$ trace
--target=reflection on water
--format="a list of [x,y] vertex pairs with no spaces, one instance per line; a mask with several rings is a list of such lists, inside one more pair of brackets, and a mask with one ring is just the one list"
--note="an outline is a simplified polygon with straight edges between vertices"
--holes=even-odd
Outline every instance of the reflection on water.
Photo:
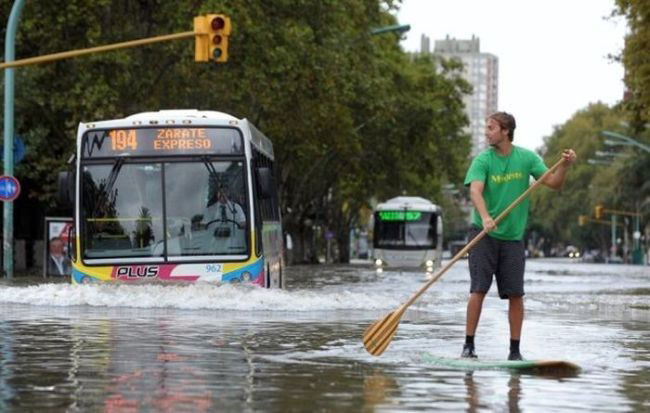
[[390,401],[389,396],[396,396],[393,394],[397,389],[397,384],[395,380],[382,374],[380,370],[374,370],[364,378],[363,387],[363,411],[373,411],[378,406],[388,404]]
[[[467,395],[466,399],[467,403],[467,412],[476,412],[483,409],[489,408],[490,406],[481,403],[480,387],[474,379],[474,372],[465,372],[464,381]],[[512,372],[507,384],[507,401],[503,410],[511,412],[520,412],[519,402],[521,393],[520,378],[519,373],[513,373]],[[487,395],[483,395],[484,400]]]
[[[557,358],[571,360],[584,368],[579,375],[521,374],[495,370],[467,371],[442,368],[420,362],[420,355],[424,350],[443,357],[456,357],[462,347],[467,283],[466,263],[462,262],[431,287],[406,314],[389,349],[378,359],[364,353],[360,337],[368,325],[392,310],[421,286],[427,274],[389,272],[377,275],[371,267],[351,266],[294,267],[289,269],[289,291],[207,286],[79,286],[21,281],[0,284],[0,411],[96,411],[113,412],[300,411],[309,406],[311,411],[401,411],[405,410],[482,411],[559,411],[563,410],[644,411],[650,406],[647,384],[650,380],[650,311],[643,309],[650,292],[650,276],[636,267],[553,263],[554,271],[548,271],[548,262],[530,260],[527,270],[527,313],[522,344],[524,355],[530,359]],[[506,305],[492,292],[487,296],[476,340],[482,359],[502,359],[507,355],[508,333]]]

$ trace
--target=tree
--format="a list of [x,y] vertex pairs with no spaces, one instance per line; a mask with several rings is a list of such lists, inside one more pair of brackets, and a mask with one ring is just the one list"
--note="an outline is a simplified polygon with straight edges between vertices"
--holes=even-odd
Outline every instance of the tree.
[[650,119],[650,49],[648,45],[650,41],[650,4],[644,0],[616,0],[616,7],[613,14],[626,17],[630,33],[626,35],[624,49],[620,58],[625,68],[625,81],[628,91],[628,97],[625,104],[632,116],[634,130],[638,133]]
[[[284,225],[289,232],[309,237],[307,222],[335,231],[341,249],[361,210],[373,196],[383,198],[406,191],[432,197],[439,195],[440,181],[459,179],[469,142],[460,129],[465,124],[461,97],[468,86],[452,75],[457,68],[420,59],[412,60],[400,48],[395,33],[371,37],[369,29],[396,22],[391,13],[398,3],[391,0],[344,0],[333,2],[316,2],[305,0],[238,0],[233,2],[180,0],[175,2],[112,0],[70,0],[63,5],[45,2],[27,2],[23,11],[16,44],[17,59],[182,31],[191,29],[192,16],[217,11],[230,15],[233,24],[228,63],[220,65],[194,63],[192,41],[169,42],[16,69],[16,130],[26,139],[27,157],[15,170],[23,185],[25,207],[18,211],[51,211],[55,206],[56,172],[66,168],[66,160],[74,151],[77,123],[125,116],[144,111],[178,108],[218,110],[251,120],[274,141]],[[10,4],[0,6],[0,19],[7,20]],[[38,237],[36,227],[31,227],[30,237]]]
[[548,189],[538,191],[532,194],[531,229],[538,232],[552,243],[571,244],[592,248],[599,247],[605,249],[607,229],[598,225],[578,226],[578,215],[591,215],[595,204],[602,203],[609,205],[619,205],[616,194],[617,188],[621,186],[617,178],[619,163],[612,160],[611,165],[591,165],[588,160],[596,157],[596,151],[606,151],[600,133],[604,130],[611,130],[617,128],[626,113],[619,108],[613,108],[601,103],[595,103],[577,112],[565,123],[556,127],[551,135],[544,140],[543,155],[546,164],[551,165],[558,161],[564,148],[573,148],[578,156],[577,162],[571,167],[564,185],[559,193]]

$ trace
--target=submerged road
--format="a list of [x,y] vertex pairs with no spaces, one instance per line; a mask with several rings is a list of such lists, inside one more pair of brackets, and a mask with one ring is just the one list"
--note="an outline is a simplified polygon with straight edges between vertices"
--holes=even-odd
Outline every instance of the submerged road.
[[[580,374],[569,376],[545,376],[496,370],[464,371],[429,365],[421,357],[425,351],[441,357],[458,357],[464,338],[465,302],[468,288],[467,261],[459,261],[408,310],[388,350],[380,358],[367,355],[360,341],[365,328],[410,297],[425,282],[425,274],[387,271],[380,275],[367,265],[289,267],[287,291],[243,287],[200,285],[73,285],[18,279],[0,284],[0,411],[107,412],[166,411],[170,412],[247,411],[462,411],[650,411],[650,268],[641,266],[586,264],[564,260],[528,260],[526,272],[526,315],[521,348],[525,359],[565,359],[582,366]],[[477,352],[481,359],[506,359],[508,347],[507,302],[497,299],[495,284],[487,297],[476,338]]]

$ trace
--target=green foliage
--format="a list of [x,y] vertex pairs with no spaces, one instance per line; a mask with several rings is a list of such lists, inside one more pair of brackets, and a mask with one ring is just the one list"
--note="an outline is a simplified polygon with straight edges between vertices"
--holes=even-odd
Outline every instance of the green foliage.
[[[309,219],[337,232],[342,240],[370,198],[384,199],[403,193],[439,198],[441,182],[461,182],[470,142],[461,129],[467,123],[462,111],[462,96],[470,87],[460,79],[457,65],[423,58],[411,59],[399,46],[397,34],[370,35],[370,29],[396,23],[391,13],[398,3],[391,0],[349,0],[327,1],[290,0],[182,1],[73,0],[65,2],[27,2],[23,11],[16,46],[16,59],[190,30],[193,16],[210,12],[221,12],[230,15],[233,27],[227,64],[194,63],[193,40],[179,40],[16,69],[16,131],[27,139],[27,157],[15,170],[29,199],[48,208],[54,204],[56,172],[65,168],[65,162],[74,151],[77,123],[125,116],[138,112],[177,108],[192,108],[223,111],[250,120],[273,140],[278,160],[284,224],[291,231],[299,231]],[[10,5],[0,6],[0,19],[7,21]]]
[[[564,124],[556,128],[551,136],[545,138],[544,157],[545,161],[549,166],[558,160],[563,149],[574,148],[579,158],[569,171],[565,184],[559,193],[547,189],[538,191],[532,195],[534,213],[531,217],[531,227],[549,238],[561,243],[593,248],[600,247],[605,250],[609,232],[609,227],[591,223],[583,227],[578,226],[578,215],[593,216],[594,205],[603,204],[607,208],[635,212],[650,196],[648,155],[636,150],[606,147],[601,132],[605,130],[623,132],[622,122],[628,114],[619,108],[612,108],[599,103],[590,105],[577,113]],[[618,151],[622,157],[606,158],[609,164],[589,164],[588,159],[599,159],[596,151]]]
[[635,130],[650,120],[650,23],[650,3],[646,0],[616,0],[616,7],[614,14],[625,16],[630,30],[625,39],[625,44],[621,59],[625,68],[625,82],[628,89],[628,98],[625,106],[630,110],[634,122]]

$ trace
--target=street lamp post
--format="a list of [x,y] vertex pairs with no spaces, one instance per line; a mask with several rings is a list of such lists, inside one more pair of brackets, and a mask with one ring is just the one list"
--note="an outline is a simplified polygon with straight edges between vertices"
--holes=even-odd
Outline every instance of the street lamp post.
[[609,131],[605,130],[600,132],[602,135],[610,139],[605,140],[604,143],[611,146],[633,146],[641,149],[645,151],[650,153],[650,146],[646,144],[640,142],[630,137],[617,132]]
[[[638,148],[646,152],[650,153],[650,146],[626,135],[616,132],[604,130],[600,134],[609,139],[604,140],[604,145],[615,146],[629,146]],[[638,213],[635,215],[633,239],[634,244],[633,259],[633,263],[640,263],[643,259],[643,252],[641,251],[640,234],[640,214]],[[601,154],[611,154],[608,152],[601,152]]]
[[396,32],[400,34],[401,34],[410,30],[410,25],[388,25],[390,26],[386,26],[375,28],[370,30],[370,34],[375,35],[387,32]]

